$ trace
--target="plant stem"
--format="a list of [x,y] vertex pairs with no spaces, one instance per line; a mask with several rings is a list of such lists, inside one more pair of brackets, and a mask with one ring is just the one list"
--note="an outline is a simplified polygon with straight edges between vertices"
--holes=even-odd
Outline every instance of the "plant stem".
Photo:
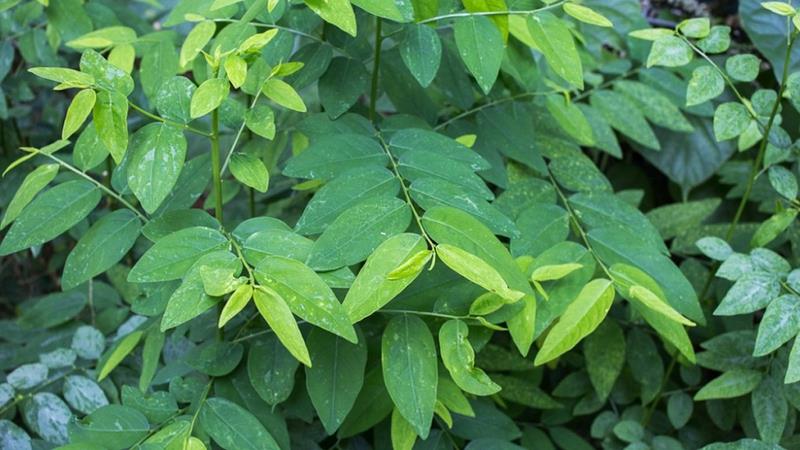
[[44,156],[58,163],[58,164],[94,184],[109,196],[116,200],[125,207],[133,212],[144,222],[149,222],[148,218],[136,208],[122,197],[102,183],[89,176],[78,169],[55,156],[41,151],[37,149],[31,149],[30,151]]
[[375,34],[375,45],[373,66],[371,83],[369,107],[369,118],[371,122],[375,123],[376,119],[376,106],[378,90],[379,70],[380,66],[382,39],[382,20],[380,17],[376,17]]
[[[228,167],[231,157],[239,142],[246,126],[246,123],[243,122],[237,132],[233,142],[231,145],[221,169],[221,174],[224,174]],[[249,109],[253,109],[257,102],[261,93],[260,89],[254,96]]]
[[223,224],[222,188],[220,152],[219,143],[219,113],[217,108],[212,112],[211,119],[212,128],[211,143],[212,175],[213,185],[213,190],[215,198],[215,216],[219,223]]

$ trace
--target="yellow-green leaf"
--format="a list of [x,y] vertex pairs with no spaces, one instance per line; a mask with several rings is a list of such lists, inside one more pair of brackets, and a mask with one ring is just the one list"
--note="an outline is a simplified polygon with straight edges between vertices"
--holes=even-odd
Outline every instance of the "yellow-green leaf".
[[305,342],[294,317],[289,307],[280,295],[276,292],[260,285],[253,293],[255,304],[259,312],[284,346],[286,347],[293,356],[306,366],[311,367],[311,360]]
[[270,99],[280,105],[292,110],[300,112],[306,112],[307,108],[302,99],[292,86],[279,79],[273,78],[266,81],[262,88],[262,92]]

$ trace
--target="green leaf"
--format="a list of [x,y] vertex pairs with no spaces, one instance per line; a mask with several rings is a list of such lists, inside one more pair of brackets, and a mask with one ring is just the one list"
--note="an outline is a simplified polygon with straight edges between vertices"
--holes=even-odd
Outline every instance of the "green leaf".
[[436,253],[443,262],[454,271],[470,281],[482,287],[488,291],[496,294],[510,301],[516,301],[523,297],[526,293],[518,291],[509,288],[506,282],[498,272],[494,268],[477,256],[455,246],[447,244],[440,244],[436,246]]
[[742,134],[747,128],[751,121],[751,117],[746,107],[739,103],[735,102],[728,102],[718,106],[715,112],[713,123],[714,133],[717,141],[723,141],[735,138]]
[[590,146],[595,144],[592,126],[584,115],[582,110],[575,104],[565,99],[558,95],[548,95],[545,104],[546,108],[561,127],[565,131],[581,145]]
[[173,233],[161,239],[143,255],[128,274],[128,281],[137,283],[148,282],[167,281],[181,278],[202,255],[227,248],[228,240],[218,231],[204,227],[191,227]]
[[540,12],[532,15],[528,21],[528,29],[551,69],[561,77],[576,88],[583,89],[584,85],[582,64],[575,43],[568,27],[561,19],[548,12]]
[[[476,152],[472,151],[467,147],[455,140],[448,137],[428,130],[411,128],[401,130],[393,134],[389,143],[392,154],[402,158],[403,154],[411,150],[422,151],[439,155],[465,164],[474,171],[487,170],[491,168],[491,164]],[[381,163],[385,165],[388,161]]]
[[218,322],[218,328],[222,328],[228,322],[242,311],[249,303],[253,295],[253,289],[251,285],[247,284],[243,284],[236,289],[226,302],[220,314]]
[[681,315],[669,305],[662,294],[660,295],[643,286],[634,285],[629,288],[628,294],[633,301],[637,301],[644,307],[668,319],[685,326],[694,326],[695,324]]
[[99,220],[84,234],[66,259],[62,279],[62,289],[70,289],[104,272],[121,260],[132,247],[139,235],[141,223],[136,215],[129,210],[121,209],[110,213],[104,216]]
[[389,171],[383,167],[369,166],[362,169],[349,170],[324,185],[307,204],[295,227],[296,232],[305,235],[320,234],[344,211],[368,198],[387,197],[395,196],[400,190],[399,180]]
[[133,350],[138,344],[144,333],[143,331],[133,331],[118,341],[116,345],[108,350],[97,363],[98,373],[97,378],[100,382],[109,375]]
[[269,174],[266,167],[261,159],[246,153],[237,152],[231,155],[230,164],[230,168],[231,172],[237,180],[250,187],[260,192],[267,192],[269,181]]
[[330,118],[338,118],[356,104],[361,96],[369,89],[370,76],[362,62],[356,59],[347,57],[337,57],[332,59],[324,76],[319,80],[318,85],[320,102]]
[[262,287],[258,287],[253,291],[254,302],[259,312],[284,346],[288,349],[291,354],[301,362],[307,366],[311,366],[312,362],[309,356],[309,353],[302,335],[289,307],[284,299],[273,290]]
[[686,95],[686,106],[692,106],[704,103],[717,97],[723,93],[725,85],[724,80],[717,70],[709,65],[704,65],[695,69],[689,82]]
[[342,133],[343,134],[325,135],[316,140],[302,152],[288,161],[283,171],[283,175],[296,178],[319,179],[330,180],[352,169],[374,166],[385,166],[389,162],[386,154],[379,143],[366,136],[354,134]]
[[711,54],[724,53],[729,49],[731,41],[730,35],[731,31],[731,27],[724,25],[716,25],[711,27],[709,35],[702,39],[696,42],[696,46],[705,52]]
[[794,173],[782,166],[776,166],[771,166],[768,171],[768,177],[771,185],[780,195],[789,200],[794,200],[798,194],[798,184],[797,179]]
[[400,43],[400,54],[403,61],[408,69],[421,86],[428,87],[436,76],[440,66],[442,57],[442,46],[441,41],[435,29],[429,26],[416,24],[410,24],[407,27]]
[[410,190],[411,196],[422,208],[427,210],[440,206],[453,207],[464,211],[478,218],[496,234],[514,238],[519,236],[519,231],[513,221],[500,211],[496,207],[477,195],[465,190],[460,186],[441,178],[426,177],[418,179],[412,183]]
[[752,411],[759,434],[761,438],[764,442],[777,445],[782,439],[789,415],[789,406],[785,397],[785,391],[779,378],[773,375],[764,378],[759,385],[753,392],[751,398]]
[[593,25],[604,27],[613,27],[614,24],[606,17],[588,7],[575,3],[565,3],[563,6],[564,12],[576,19],[582,22]]
[[280,448],[272,436],[264,427],[258,419],[245,409],[223,398],[214,397],[206,400],[200,409],[199,420],[203,428],[219,446],[226,450],[279,450]]
[[390,429],[392,450],[412,450],[417,437],[417,435],[414,429],[406,419],[405,420],[397,408],[394,408],[391,415],[391,431]]
[[754,390],[761,382],[763,375],[761,371],[749,369],[733,369],[724,373],[706,384],[695,394],[694,399],[696,401],[719,399],[736,398],[747,394]]
[[61,139],[66,140],[80,128],[94,108],[96,97],[94,89],[84,89],[76,94],[69,107],[66,114],[62,130]]
[[[275,78],[271,78],[265,82],[261,89],[264,95],[278,104],[290,110],[301,112],[307,112],[306,106],[302,99],[292,86],[282,80]],[[313,0],[316,1],[323,1],[321,0]]]
[[457,20],[454,25],[454,37],[460,55],[470,73],[474,76],[478,84],[485,94],[489,93],[497,77],[504,53],[503,37],[490,19],[484,16],[470,16]]
[[[614,129],[638,143],[653,150],[658,150],[661,148],[658,139],[642,113],[633,102],[623,95],[616,92],[605,90],[601,90],[593,93],[590,98],[590,103]],[[617,112],[626,111],[624,117]]]
[[774,240],[790,226],[794,221],[798,214],[798,210],[794,209],[786,209],[775,214],[761,224],[757,229],[752,238],[750,243],[752,247],[763,247]]
[[688,394],[681,392],[670,395],[670,396],[667,402],[667,414],[671,424],[676,429],[681,429],[687,424],[693,413],[694,405],[692,398]]
[[0,222],[0,229],[4,228],[15,220],[29,203],[33,200],[36,195],[54,179],[58,172],[60,166],[57,164],[44,164],[36,168],[27,175],[9,203],[6,207],[2,222]]
[[22,211],[6,234],[0,246],[0,256],[8,255],[51,240],[68,230],[87,216],[97,205],[101,198],[100,190],[93,184],[82,180],[73,180],[58,185],[44,192],[38,196]]
[[237,55],[229,55],[225,60],[224,65],[226,76],[234,87],[238,89],[243,85],[246,79],[248,67],[246,61],[241,57]]
[[356,36],[357,26],[355,15],[349,0],[304,0],[304,3],[315,13],[327,22],[337,27],[354,37]]
[[414,15],[414,7],[412,1],[406,0],[394,1],[396,0],[350,0],[354,5],[359,7],[371,14],[398,22],[408,22],[412,20]]
[[614,85],[614,89],[629,97],[639,108],[648,120],[657,125],[668,129],[680,132],[691,132],[695,129],[673,102],[665,95],[658,90],[643,83],[626,80],[619,80]]
[[560,318],[547,335],[544,342],[535,359],[535,365],[541,365],[556,358],[574,347],[582,339],[588,335],[598,327],[605,317],[614,299],[614,291],[611,281],[603,279],[596,279],[587,284],[580,292],[577,297],[566,309]]
[[363,385],[365,368],[367,360],[367,347],[362,338],[358,344],[350,343],[336,336],[331,335],[319,329],[314,329],[309,335],[308,342],[313,366],[305,368],[307,391],[315,410],[327,433],[331,436],[340,427],[345,418],[352,408]]
[[465,391],[474,395],[485,396],[495,394],[500,390],[500,386],[494,383],[482,369],[475,367],[474,352],[471,344],[467,338],[469,333],[469,327],[461,320],[449,320],[442,325],[439,331],[439,342],[442,361],[456,384]]
[[626,346],[624,333],[614,320],[606,320],[600,324],[595,331],[587,336],[583,344],[584,355],[586,360],[586,366],[590,381],[600,399],[606,399],[611,392],[614,385],[621,373],[625,362],[625,350]]
[[63,390],[64,398],[72,408],[84,414],[90,414],[99,408],[109,404],[105,394],[98,384],[94,381],[83,376],[75,375],[67,376],[64,382]]
[[34,299],[33,304],[22,311],[18,320],[19,324],[24,328],[48,328],[68,322],[80,313],[84,308],[88,302],[87,294],[76,289],[65,292],[58,292]]
[[142,358],[142,367],[139,378],[139,388],[142,393],[147,391],[155,375],[158,368],[165,342],[165,334],[156,328],[152,328],[147,334],[143,345]]
[[687,43],[679,37],[673,36],[666,36],[658,39],[654,42],[647,60],[647,67],[659,66],[668,67],[680,67],[688,64],[692,61],[694,53]]
[[129,448],[134,445],[141,439],[147,435],[150,429],[147,419],[142,413],[133,408],[120,405],[106,405],[75,423],[75,427],[70,430],[70,441],[76,443],[101,445],[105,448],[119,450]]
[[399,267],[427,249],[426,243],[422,237],[416,234],[402,233],[391,237],[378,246],[375,250],[367,259],[345,297],[343,305],[351,322],[355,323],[371,315],[389,302],[413,282],[422,270],[422,266],[418,264],[409,273],[402,277],[393,279],[389,275]]
[[381,346],[381,353],[384,381],[388,392],[400,414],[410,423],[417,435],[424,439],[429,435],[436,397],[438,373],[435,343],[427,326],[419,317],[403,314],[392,319],[384,329]]
[[260,104],[247,111],[245,118],[245,123],[248,129],[254,133],[266,139],[272,140],[275,136],[276,130],[274,112],[269,106]]
[[137,38],[136,31],[131,28],[123,26],[111,26],[98,29],[66,42],[67,46],[77,50],[92,48],[100,49],[108,47],[114,47],[123,44],[132,44]]
[[292,312],[303,320],[344,338],[351,342],[357,342],[357,337],[344,309],[334,294],[321,278],[311,269],[301,262],[280,256],[266,256],[255,267],[256,278],[261,285],[271,288],[285,300]]
[[148,213],[154,213],[173,189],[177,181],[185,161],[187,146],[187,142],[181,129],[165,123],[152,123],[143,127],[133,134],[131,141],[129,158],[127,162],[127,177],[128,185]]
[[214,21],[206,20],[199,23],[193,27],[186,37],[181,48],[179,62],[181,67],[185,67],[197,57],[202,49],[206,46],[213,36],[216,30],[216,25]]
[[126,151],[128,143],[128,132],[127,121],[128,105],[127,98],[119,92],[101,91],[97,93],[96,100],[93,112],[93,120],[97,134],[100,139],[114,159],[117,164],[121,163]]
[[337,269],[344,266],[349,266],[362,261],[389,237],[405,231],[411,221],[411,210],[407,203],[394,197],[378,197],[364,201],[345,211],[325,230],[312,247],[307,262],[310,267],[320,271]]
[[778,1],[770,1],[766,2],[762,2],[761,5],[764,8],[776,14],[783,16],[792,16],[796,14],[796,10],[792,6],[791,4]]
[[67,68],[55,67],[36,67],[28,69],[28,71],[39,77],[59,83],[61,88],[88,88],[95,84],[94,77],[90,74]]
[[[132,93],[134,86],[134,82],[130,75],[123,70],[111,64],[99,53],[90,49],[83,52],[80,61],[80,68],[82,72],[89,74],[94,78],[96,85],[104,90],[118,94],[125,98]],[[99,91],[98,97],[103,92]]]
[[195,84],[187,78],[180,76],[176,76],[163,81],[160,85],[153,101],[155,107],[161,116],[167,119],[175,121],[179,123],[189,123],[192,119],[190,112],[191,104],[191,100],[196,89]]
[[294,389],[295,373],[299,365],[298,361],[274,335],[267,335],[252,342],[247,358],[247,370],[250,382],[260,398],[270,405],[275,405],[288,399]]
[[756,79],[760,71],[761,61],[758,57],[752,54],[740,54],[729,57],[726,61],[725,67],[727,72],[732,79],[743,82],[750,82]]
[[190,118],[197,118],[206,115],[219,107],[228,96],[229,90],[229,84],[227,80],[220,78],[212,78],[203,82],[194,92],[191,99],[190,114]]
[[425,178],[432,178],[444,180],[452,184],[461,186],[473,194],[487,201],[495,199],[494,193],[488,188],[483,180],[467,165],[443,156],[426,151],[408,150],[401,155],[397,162],[400,174],[405,180],[413,182]]
[[753,356],[764,356],[776,350],[795,336],[800,332],[800,298],[794,295],[783,295],[770,302],[762,319],[758,327],[758,332],[753,353]]
[[682,35],[695,39],[700,39],[709,35],[710,31],[710,20],[707,18],[691,18],[680,22],[676,28]]

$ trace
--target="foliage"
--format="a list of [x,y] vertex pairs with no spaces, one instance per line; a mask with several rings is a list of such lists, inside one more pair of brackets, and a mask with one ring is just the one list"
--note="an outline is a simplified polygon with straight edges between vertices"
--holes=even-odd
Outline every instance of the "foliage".
[[3,267],[54,276],[39,287],[46,295],[22,295],[5,273],[3,297],[18,317],[0,322],[0,449],[80,449],[551,448],[571,449],[796,448],[800,385],[800,276],[796,219],[799,209],[794,121],[800,106],[800,75],[795,45],[800,17],[790,2],[740,1],[753,52],[731,42],[731,28],[701,17],[684,20],[673,29],[649,27],[635,0],[324,0],[183,0],[171,2],[0,0],[0,109],[5,166],[2,195]]

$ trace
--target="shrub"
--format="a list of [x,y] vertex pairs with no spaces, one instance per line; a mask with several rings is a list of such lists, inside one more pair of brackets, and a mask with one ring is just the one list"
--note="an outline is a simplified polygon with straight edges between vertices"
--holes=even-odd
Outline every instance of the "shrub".
[[0,70],[5,168],[2,266],[54,278],[36,282],[45,295],[21,295],[13,276],[4,275],[4,297],[19,315],[0,326],[5,383],[0,384],[0,448],[93,449],[516,448],[796,448],[796,411],[800,406],[800,346],[789,343],[800,331],[800,272],[796,271],[798,194],[794,132],[800,89],[796,41],[800,19],[791,3],[740,1],[741,18],[753,47],[731,45],[731,28],[701,17],[683,20],[672,29],[649,27],[634,0],[462,0],[181,0],[168,8],[153,2],[9,0],[1,2]]

